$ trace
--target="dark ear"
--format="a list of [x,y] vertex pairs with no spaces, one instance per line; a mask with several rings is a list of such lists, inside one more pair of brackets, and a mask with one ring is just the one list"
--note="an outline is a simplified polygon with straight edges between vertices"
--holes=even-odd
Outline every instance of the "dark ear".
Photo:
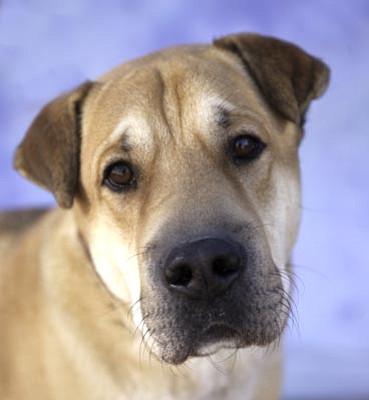
[[321,96],[327,87],[329,79],[329,69],[323,62],[308,54],[298,47],[290,43],[277,39],[254,34],[236,34],[223,37],[213,42],[215,46],[236,54],[241,60],[261,91],[265,98],[271,106],[286,118],[298,124],[302,123],[304,115],[309,105],[310,101]]
[[25,137],[15,153],[14,166],[22,175],[53,193],[59,205],[65,208],[70,208],[73,203],[73,197],[78,183],[79,173],[80,127],[81,109],[82,103],[94,83],[86,82],[77,88],[57,98],[46,105],[36,117],[27,132]]

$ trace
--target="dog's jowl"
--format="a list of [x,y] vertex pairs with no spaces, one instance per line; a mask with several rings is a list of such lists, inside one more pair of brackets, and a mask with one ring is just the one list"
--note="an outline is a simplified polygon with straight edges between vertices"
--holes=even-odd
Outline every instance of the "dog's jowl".
[[330,75],[325,64],[290,43],[254,34],[238,34],[220,38],[210,45],[182,46],[163,50],[119,66],[95,81],[86,82],[47,104],[36,117],[16,152],[14,166],[21,174],[53,193],[59,206],[50,210],[8,212],[0,215],[0,398],[5,400],[246,399],[270,400],[279,398],[281,352],[279,342],[290,313],[291,293],[290,255],[297,235],[300,203],[298,148],[302,138],[303,124],[310,102],[325,91]]

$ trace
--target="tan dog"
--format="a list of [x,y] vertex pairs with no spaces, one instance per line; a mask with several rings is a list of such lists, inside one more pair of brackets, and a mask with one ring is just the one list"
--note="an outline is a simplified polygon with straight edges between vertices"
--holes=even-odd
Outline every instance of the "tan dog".
[[0,216],[0,327],[0,396],[1,400],[250,399],[270,400],[279,398],[280,376],[280,351],[278,343],[290,310],[290,283],[288,262],[299,225],[299,168],[297,150],[301,139],[304,116],[311,100],[320,96],[327,86],[329,72],[324,64],[292,44],[259,35],[241,34],[224,37],[209,45],[176,47],[158,52],[120,66],[94,82],[88,82],[51,102],[37,116],[16,154],[15,166],[23,175],[54,193],[60,207],[49,211],[7,213]]

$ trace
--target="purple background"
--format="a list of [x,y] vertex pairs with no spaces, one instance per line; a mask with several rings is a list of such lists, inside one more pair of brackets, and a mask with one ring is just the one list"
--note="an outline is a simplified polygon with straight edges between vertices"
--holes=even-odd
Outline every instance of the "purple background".
[[0,0],[0,209],[33,205],[53,204],[53,197],[20,178],[11,168],[13,152],[32,119],[43,104],[61,92],[78,84],[87,78],[92,79],[116,64],[164,46],[181,43],[208,42],[215,37],[238,31],[253,31],[276,36],[292,41],[325,60],[332,68],[331,85],[326,95],[312,106],[306,128],[307,134],[301,149],[303,176],[303,218],[299,241],[294,254],[295,270],[299,277],[297,301],[299,312],[299,329],[291,327],[286,337],[286,354],[285,397],[289,399],[342,399],[369,398],[369,240],[369,131],[368,127],[369,101],[369,2],[336,0],[282,1],[269,0],[247,1],[236,0],[212,1],[189,0],[183,1],[54,0]]

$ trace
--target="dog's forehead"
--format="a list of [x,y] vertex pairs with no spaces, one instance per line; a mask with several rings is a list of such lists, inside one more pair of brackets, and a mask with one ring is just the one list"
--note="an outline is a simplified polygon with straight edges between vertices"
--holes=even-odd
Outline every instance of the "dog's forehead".
[[250,113],[259,114],[262,119],[270,119],[264,103],[253,82],[235,59],[210,46],[192,46],[171,49],[129,62],[113,70],[101,78],[101,88],[87,105],[89,112],[86,113],[85,130],[93,131],[94,140],[98,140],[102,146],[119,141],[122,135],[129,136],[136,144],[147,145],[154,140],[154,136],[161,135],[160,140],[165,142],[171,135],[183,133],[188,135],[192,132],[207,134],[212,123],[222,119],[224,112],[242,108]]

